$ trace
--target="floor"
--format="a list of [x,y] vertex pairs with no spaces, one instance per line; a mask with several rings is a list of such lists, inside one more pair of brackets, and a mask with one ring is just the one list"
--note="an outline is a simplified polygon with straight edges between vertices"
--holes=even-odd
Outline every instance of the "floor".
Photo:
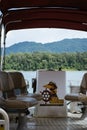
[[82,114],[73,114],[69,113],[67,117],[68,118],[37,118],[28,116],[21,118],[21,123],[18,127],[18,124],[13,122],[11,122],[10,129],[11,130],[87,130],[87,118],[83,119],[80,119],[81,115]]

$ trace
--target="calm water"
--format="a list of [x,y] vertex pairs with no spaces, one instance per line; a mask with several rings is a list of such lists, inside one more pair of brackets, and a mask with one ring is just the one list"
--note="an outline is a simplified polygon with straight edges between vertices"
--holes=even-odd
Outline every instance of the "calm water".
[[[86,74],[87,71],[66,71],[66,92],[67,94],[70,90],[70,85],[72,85],[79,86],[81,82],[82,78],[85,72]],[[31,92],[33,92],[32,87],[32,78],[36,78],[36,71],[21,71],[23,74],[26,80],[27,79],[29,82],[29,87],[28,91]]]

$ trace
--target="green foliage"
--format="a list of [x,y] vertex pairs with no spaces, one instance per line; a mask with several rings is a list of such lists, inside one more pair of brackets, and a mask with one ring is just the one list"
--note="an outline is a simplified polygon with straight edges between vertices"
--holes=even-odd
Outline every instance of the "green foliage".
[[23,70],[27,71],[41,69],[53,70],[57,70],[61,67],[63,68],[61,69],[66,69],[83,70],[87,70],[87,52],[79,53],[60,53],[62,54],[54,53],[45,53],[35,52],[33,53],[21,53],[11,54],[6,56],[5,67],[6,70]]

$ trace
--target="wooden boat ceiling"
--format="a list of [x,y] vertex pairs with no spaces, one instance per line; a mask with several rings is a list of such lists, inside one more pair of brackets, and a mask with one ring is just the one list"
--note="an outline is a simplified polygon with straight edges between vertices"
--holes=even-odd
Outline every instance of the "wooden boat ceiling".
[[2,22],[4,23],[6,31],[6,33],[11,30],[21,29],[34,28],[60,28],[71,29],[87,31],[87,0],[0,0],[0,9],[2,13]]

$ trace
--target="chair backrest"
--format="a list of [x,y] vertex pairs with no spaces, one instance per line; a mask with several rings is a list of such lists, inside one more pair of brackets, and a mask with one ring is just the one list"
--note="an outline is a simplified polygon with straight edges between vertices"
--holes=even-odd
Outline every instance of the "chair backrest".
[[13,97],[15,97],[14,90],[14,85],[11,77],[7,72],[1,71],[0,72],[0,90],[2,91],[4,98]]
[[27,87],[23,74],[20,72],[8,72],[12,79],[14,84],[15,91],[16,95],[18,92],[18,94],[22,94],[27,93]]
[[83,76],[80,87],[80,93],[86,94],[87,90],[87,74],[86,72]]

